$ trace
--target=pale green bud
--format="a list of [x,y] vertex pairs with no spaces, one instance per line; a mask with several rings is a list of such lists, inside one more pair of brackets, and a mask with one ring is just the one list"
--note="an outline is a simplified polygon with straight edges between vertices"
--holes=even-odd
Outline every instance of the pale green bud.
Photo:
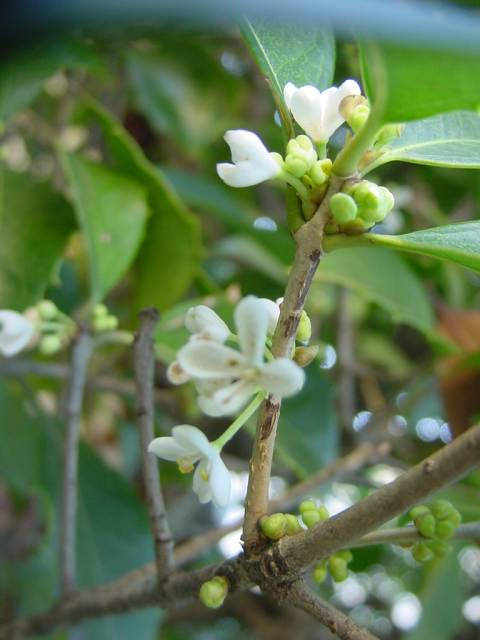
[[348,578],[348,569],[347,564],[343,558],[333,555],[329,560],[329,567],[332,578],[335,582],[342,582]]
[[39,314],[41,319],[46,321],[55,319],[58,315],[58,309],[56,305],[52,301],[48,300],[43,300],[38,303],[37,308]]
[[302,512],[302,517],[303,521],[307,528],[311,528],[317,524],[321,521],[321,517],[319,512],[316,508],[315,510],[307,510]]
[[290,140],[287,145],[287,154],[305,162],[308,168],[312,167],[318,158],[317,153],[310,139],[305,135],[299,135],[294,139]]
[[104,317],[108,315],[108,309],[106,305],[100,303],[100,304],[95,305],[93,309],[93,315],[96,317]]
[[341,192],[333,195],[330,200],[330,210],[336,222],[340,224],[344,224],[355,219],[357,215],[358,209],[356,202],[350,195]]
[[330,517],[327,508],[323,505],[322,505],[317,508],[317,511],[319,515],[321,521],[327,520]]
[[287,535],[288,525],[289,524],[285,514],[281,513],[277,513],[269,516],[265,516],[260,519],[260,528],[264,536],[272,540],[278,540]]
[[425,505],[419,505],[414,507],[410,510],[409,515],[410,519],[414,520],[421,515],[430,513],[430,508]]
[[342,559],[343,560],[348,564],[349,563],[353,560],[353,556],[352,552],[348,549],[337,551],[334,555]]
[[299,506],[299,511],[301,515],[305,511],[316,510],[317,508],[317,503],[313,499],[309,499],[301,502]]
[[316,565],[315,566],[313,570],[313,578],[316,583],[319,584],[323,583],[325,581],[327,574],[327,567],[326,562],[323,562]]
[[401,124],[388,124],[383,127],[380,131],[375,142],[375,148],[380,148],[388,144],[400,136],[404,132],[405,125]]
[[119,324],[118,318],[116,316],[110,315],[105,319],[106,329],[106,330],[113,331],[117,329]]
[[223,576],[217,576],[212,579],[203,583],[200,589],[199,596],[200,601],[207,607],[214,609],[219,608],[223,603],[228,593],[229,585],[228,580]]
[[454,523],[449,520],[442,520],[436,523],[435,531],[435,535],[442,540],[448,539],[452,537],[455,531],[456,527]]
[[316,186],[321,186],[328,181],[328,176],[324,171],[321,165],[323,161],[317,161],[310,170],[309,176],[312,182]]
[[416,527],[419,532],[422,536],[430,538],[435,535],[436,527],[436,522],[434,516],[430,513],[425,513],[416,517],[414,521]]
[[358,107],[362,106],[366,106],[368,109],[368,100],[364,96],[358,95],[352,95],[344,98],[341,102],[339,106],[339,111],[343,118],[350,124],[350,120],[352,116]]
[[287,525],[286,530],[286,535],[295,535],[301,531],[302,531],[301,525],[297,517],[293,514],[284,514],[285,516]]
[[56,353],[61,350],[62,344],[60,338],[56,335],[46,335],[42,337],[39,343],[39,349],[42,354],[47,355],[52,355]]
[[290,154],[288,154],[285,159],[284,167],[286,171],[298,178],[301,178],[306,172],[308,168],[308,164],[302,159]]
[[418,543],[413,547],[412,551],[412,555],[414,559],[418,562],[423,563],[427,562],[433,559],[434,555],[432,551],[427,544],[423,543]]
[[348,123],[352,129],[355,133],[361,129],[365,123],[369,116],[370,112],[370,108],[366,105],[358,105],[353,111],[348,121]]
[[301,367],[303,368],[309,365],[317,356],[319,352],[319,345],[311,345],[309,346],[297,346],[295,349],[293,360]]
[[460,513],[459,513],[455,508],[449,516],[448,516],[447,520],[453,524],[455,528],[462,522],[462,517]]
[[441,541],[433,541],[428,543],[428,547],[437,557],[442,558],[446,556],[452,549],[451,545],[445,542]]
[[311,321],[308,315],[305,310],[303,310],[301,316],[298,327],[296,337],[296,341],[303,343],[308,343],[311,337]]

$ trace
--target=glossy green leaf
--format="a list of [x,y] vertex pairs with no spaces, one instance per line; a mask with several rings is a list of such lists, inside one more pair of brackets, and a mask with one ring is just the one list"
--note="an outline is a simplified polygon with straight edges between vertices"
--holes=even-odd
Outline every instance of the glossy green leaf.
[[161,309],[166,309],[179,299],[186,291],[198,269],[201,256],[201,246],[200,227],[198,220],[185,206],[161,171],[151,164],[135,141],[112,115],[95,102],[89,102],[89,109],[102,128],[114,163],[119,169],[140,182],[147,192],[148,203],[152,212],[147,227],[145,239],[136,262],[136,295],[135,306],[139,308],[154,305]]
[[402,135],[389,146],[384,153],[366,168],[363,173],[367,173],[376,167],[391,161],[401,161],[413,163],[461,168],[480,168],[480,116],[477,112],[461,111],[454,112],[408,123]]
[[262,20],[250,21],[246,20],[242,29],[242,34],[261,71],[266,77],[272,91],[277,108],[289,133],[293,130],[292,121],[283,99],[283,88],[289,81],[297,86],[313,85],[323,90],[332,84],[335,62],[335,43],[331,31],[317,26],[298,25]]
[[46,184],[35,183],[27,175],[1,170],[0,175],[0,232],[2,239],[0,246],[0,308],[9,308],[23,311],[26,307],[35,303],[42,297],[51,279],[64,250],[67,240],[75,225],[71,209],[66,201]]
[[144,235],[148,212],[146,192],[142,185],[129,177],[102,165],[88,161],[80,156],[67,153],[64,157],[64,167],[72,190],[73,200],[79,223],[84,235],[89,258],[89,271],[92,297],[96,301],[103,299],[125,274],[134,260]]
[[392,43],[367,42],[363,44],[362,49],[364,86],[369,98],[380,112],[385,122],[400,122],[424,118],[435,114],[464,109],[476,109],[480,104],[480,85],[476,79],[480,76],[480,56],[474,53],[462,52],[445,48],[435,50],[425,47],[414,47]]
[[315,278],[316,283],[332,282],[353,289],[366,298],[375,302],[391,313],[393,320],[409,324],[427,333],[433,329],[434,315],[426,292],[420,281],[404,261],[391,251],[365,247],[355,247],[332,253],[322,259]]

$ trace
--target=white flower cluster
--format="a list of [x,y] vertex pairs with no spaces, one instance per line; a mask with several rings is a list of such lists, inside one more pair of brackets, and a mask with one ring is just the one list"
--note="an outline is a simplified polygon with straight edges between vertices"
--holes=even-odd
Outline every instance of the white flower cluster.
[[[359,84],[349,78],[338,87],[330,87],[321,93],[316,87],[308,85],[298,88],[290,82],[284,87],[284,100],[297,123],[316,144],[326,144],[332,135],[346,121],[340,112],[340,104],[345,97],[361,95]],[[259,137],[253,132],[240,129],[227,131],[224,138],[231,150],[232,163],[217,163],[217,174],[227,185],[234,187],[242,187],[251,186],[273,178],[285,178],[283,170],[283,160],[279,154],[269,152]]]
[[[185,324],[191,335],[187,344],[181,348],[177,355],[177,360],[170,365],[167,374],[172,383],[180,384],[192,379],[197,389],[199,406],[206,414],[212,416],[230,415],[238,412],[256,392],[261,397],[270,393],[280,397],[288,397],[298,392],[304,384],[304,371],[289,358],[273,358],[267,346],[268,336],[273,334],[279,315],[279,305],[269,300],[248,296],[237,305],[234,315],[237,334],[232,334],[223,320],[209,307],[202,305],[192,307],[186,314]],[[161,458],[176,462],[182,472],[190,472],[197,463],[193,479],[193,488],[202,503],[212,500],[218,506],[224,506],[228,503],[230,492],[230,479],[228,471],[220,457],[221,448],[246,421],[242,418],[249,407],[216,442],[210,443],[200,429],[191,425],[180,425],[173,428],[171,437],[159,437],[150,442],[149,451]],[[239,350],[223,344],[228,340],[238,343]],[[255,399],[250,407],[256,408]]]

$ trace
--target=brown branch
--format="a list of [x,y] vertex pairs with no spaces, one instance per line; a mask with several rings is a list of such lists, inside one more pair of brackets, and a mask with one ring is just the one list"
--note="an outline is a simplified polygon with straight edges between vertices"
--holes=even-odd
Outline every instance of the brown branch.
[[154,332],[159,319],[159,315],[157,309],[149,308],[140,312],[140,327],[135,337],[134,344],[134,365],[137,394],[137,422],[140,440],[143,477],[154,544],[157,570],[159,585],[164,577],[168,576],[173,568],[173,543],[167,519],[164,501],[161,489],[157,463],[155,457],[148,452],[148,446],[154,437],[154,381],[155,367]]
[[[272,352],[275,357],[290,357],[295,343],[295,337],[307,294],[320,261],[323,230],[327,219],[330,196],[340,189],[344,180],[332,177],[329,188],[322,202],[312,218],[295,233],[296,249],[294,261],[290,272],[277,326],[273,338]],[[246,553],[255,553],[259,540],[257,525],[259,518],[268,512],[268,494],[276,433],[280,411],[280,399],[270,395],[263,404],[259,414],[255,440],[250,464],[243,533],[243,538]]]
[[444,486],[449,484],[480,464],[480,425],[470,429],[461,436],[396,479],[346,510],[306,531],[293,537],[283,539],[278,545],[276,552],[284,572],[293,577],[308,567],[312,562],[326,558],[339,549],[348,547],[362,536],[382,525],[393,518],[405,512],[412,506]]
[[349,617],[328,602],[320,598],[309,590],[303,581],[292,584],[286,596],[286,601],[307,613],[319,621],[342,640],[378,640],[378,638],[356,623]]
[[91,334],[85,329],[81,328],[72,346],[71,369],[66,410],[66,431],[64,445],[64,461],[62,499],[60,515],[60,540],[59,555],[61,591],[65,597],[75,589],[76,575],[77,480],[78,472],[78,447],[80,423],[88,364],[93,348]]

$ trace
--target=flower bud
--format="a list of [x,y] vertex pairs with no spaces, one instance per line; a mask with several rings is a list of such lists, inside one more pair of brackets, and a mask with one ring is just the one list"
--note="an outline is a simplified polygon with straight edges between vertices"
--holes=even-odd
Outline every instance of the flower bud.
[[462,517],[460,513],[455,509],[453,509],[452,513],[448,516],[447,521],[451,522],[454,526],[455,528],[460,525],[462,521]]
[[353,556],[352,552],[348,549],[337,551],[334,555],[341,558],[342,559],[348,564],[349,563],[353,560]]
[[344,224],[353,220],[356,218],[358,209],[354,199],[350,195],[340,192],[333,195],[330,200],[330,210],[336,222],[340,224]]
[[425,505],[419,505],[414,507],[410,510],[409,515],[410,519],[413,520],[421,515],[430,513],[430,509]]
[[294,139],[290,140],[287,145],[287,154],[304,161],[309,169],[318,159],[316,151],[309,137],[305,135],[299,135]]
[[284,167],[286,171],[298,178],[301,178],[306,172],[308,168],[308,164],[302,159],[289,154],[288,154],[285,159]]
[[443,520],[436,523],[435,531],[435,535],[442,540],[448,539],[452,537],[455,531],[456,527],[453,523],[448,520]]
[[319,345],[312,345],[310,346],[299,346],[295,348],[294,356],[293,359],[299,366],[303,368],[309,365],[317,356],[319,352]]
[[317,509],[313,510],[307,510],[302,512],[302,517],[303,521],[307,528],[311,528],[320,522],[321,518],[319,513]]
[[428,548],[433,552],[436,557],[442,558],[446,556],[452,549],[452,545],[442,541],[436,540],[428,543]]
[[327,520],[330,516],[330,515],[327,509],[324,505],[322,505],[317,508],[317,511],[319,515],[321,521]]
[[317,508],[317,503],[313,499],[309,499],[301,502],[299,506],[299,511],[301,515],[305,511],[316,510]]
[[62,344],[60,339],[57,335],[52,334],[46,335],[40,340],[39,347],[40,352],[44,355],[52,355],[58,352],[62,348]]
[[260,528],[264,536],[272,540],[278,540],[287,535],[288,521],[284,513],[277,513],[269,516],[265,516],[260,519]]
[[219,608],[223,603],[228,593],[229,587],[228,580],[223,576],[217,576],[212,579],[203,583],[200,589],[199,596],[200,601],[207,607],[214,609]]
[[378,135],[374,145],[377,149],[382,147],[388,144],[400,136],[403,132],[405,128],[405,124],[388,124],[383,127],[380,131]]
[[301,525],[297,517],[293,514],[284,514],[285,516],[287,525],[286,530],[286,535],[295,535],[301,531],[302,531]]
[[311,322],[309,317],[305,310],[303,310],[301,316],[297,331],[296,338],[297,341],[303,343],[308,343],[311,337]]
[[106,317],[108,314],[108,309],[105,305],[100,303],[100,304],[95,305],[95,306],[93,310],[93,315],[97,317]]
[[440,499],[435,501],[430,505],[430,509],[435,518],[438,520],[448,519],[452,512],[453,512],[454,508],[451,502],[447,500]]
[[370,112],[370,108],[366,105],[358,105],[354,110],[348,121],[351,128],[355,133],[361,129],[365,123],[369,116]]
[[423,536],[429,538],[433,537],[435,534],[436,526],[436,522],[434,516],[430,513],[425,513],[416,517],[414,521],[416,527],[419,533]]
[[105,320],[105,322],[106,330],[113,331],[117,329],[118,327],[119,322],[117,317],[113,315],[109,315]]
[[418,562],[423,563],[427,562],[433,559],[434,555],[430,548],[424,543],[418,543],[413,547],[412,551],[412,555],[414,559]]
[[315,565],[315,566],[313,570],[313,578],[316,583],[319,584],[323,583],[325,581],[327,574],[327,567],[326,562],[322,562]]
[[41,319],[46,321],[55,319],[58,315],[58,309],[56,305],[52,301],[48,300],[43,300],[38,303],[37,308],[39,315]]
[[347,579],[348,575],[348,569],[347,564],[344,559],[343,559],[337,555],[334,555],[328,560],[330,572],[332,579],[336,582],[341,582]]
[[368,100],[364,96],[358,95],[351,95],[344,98],[341,102],[339,106],[339,113],[350,125],[349,121],[355,110],[360,106],[366,106],[368,109]]

